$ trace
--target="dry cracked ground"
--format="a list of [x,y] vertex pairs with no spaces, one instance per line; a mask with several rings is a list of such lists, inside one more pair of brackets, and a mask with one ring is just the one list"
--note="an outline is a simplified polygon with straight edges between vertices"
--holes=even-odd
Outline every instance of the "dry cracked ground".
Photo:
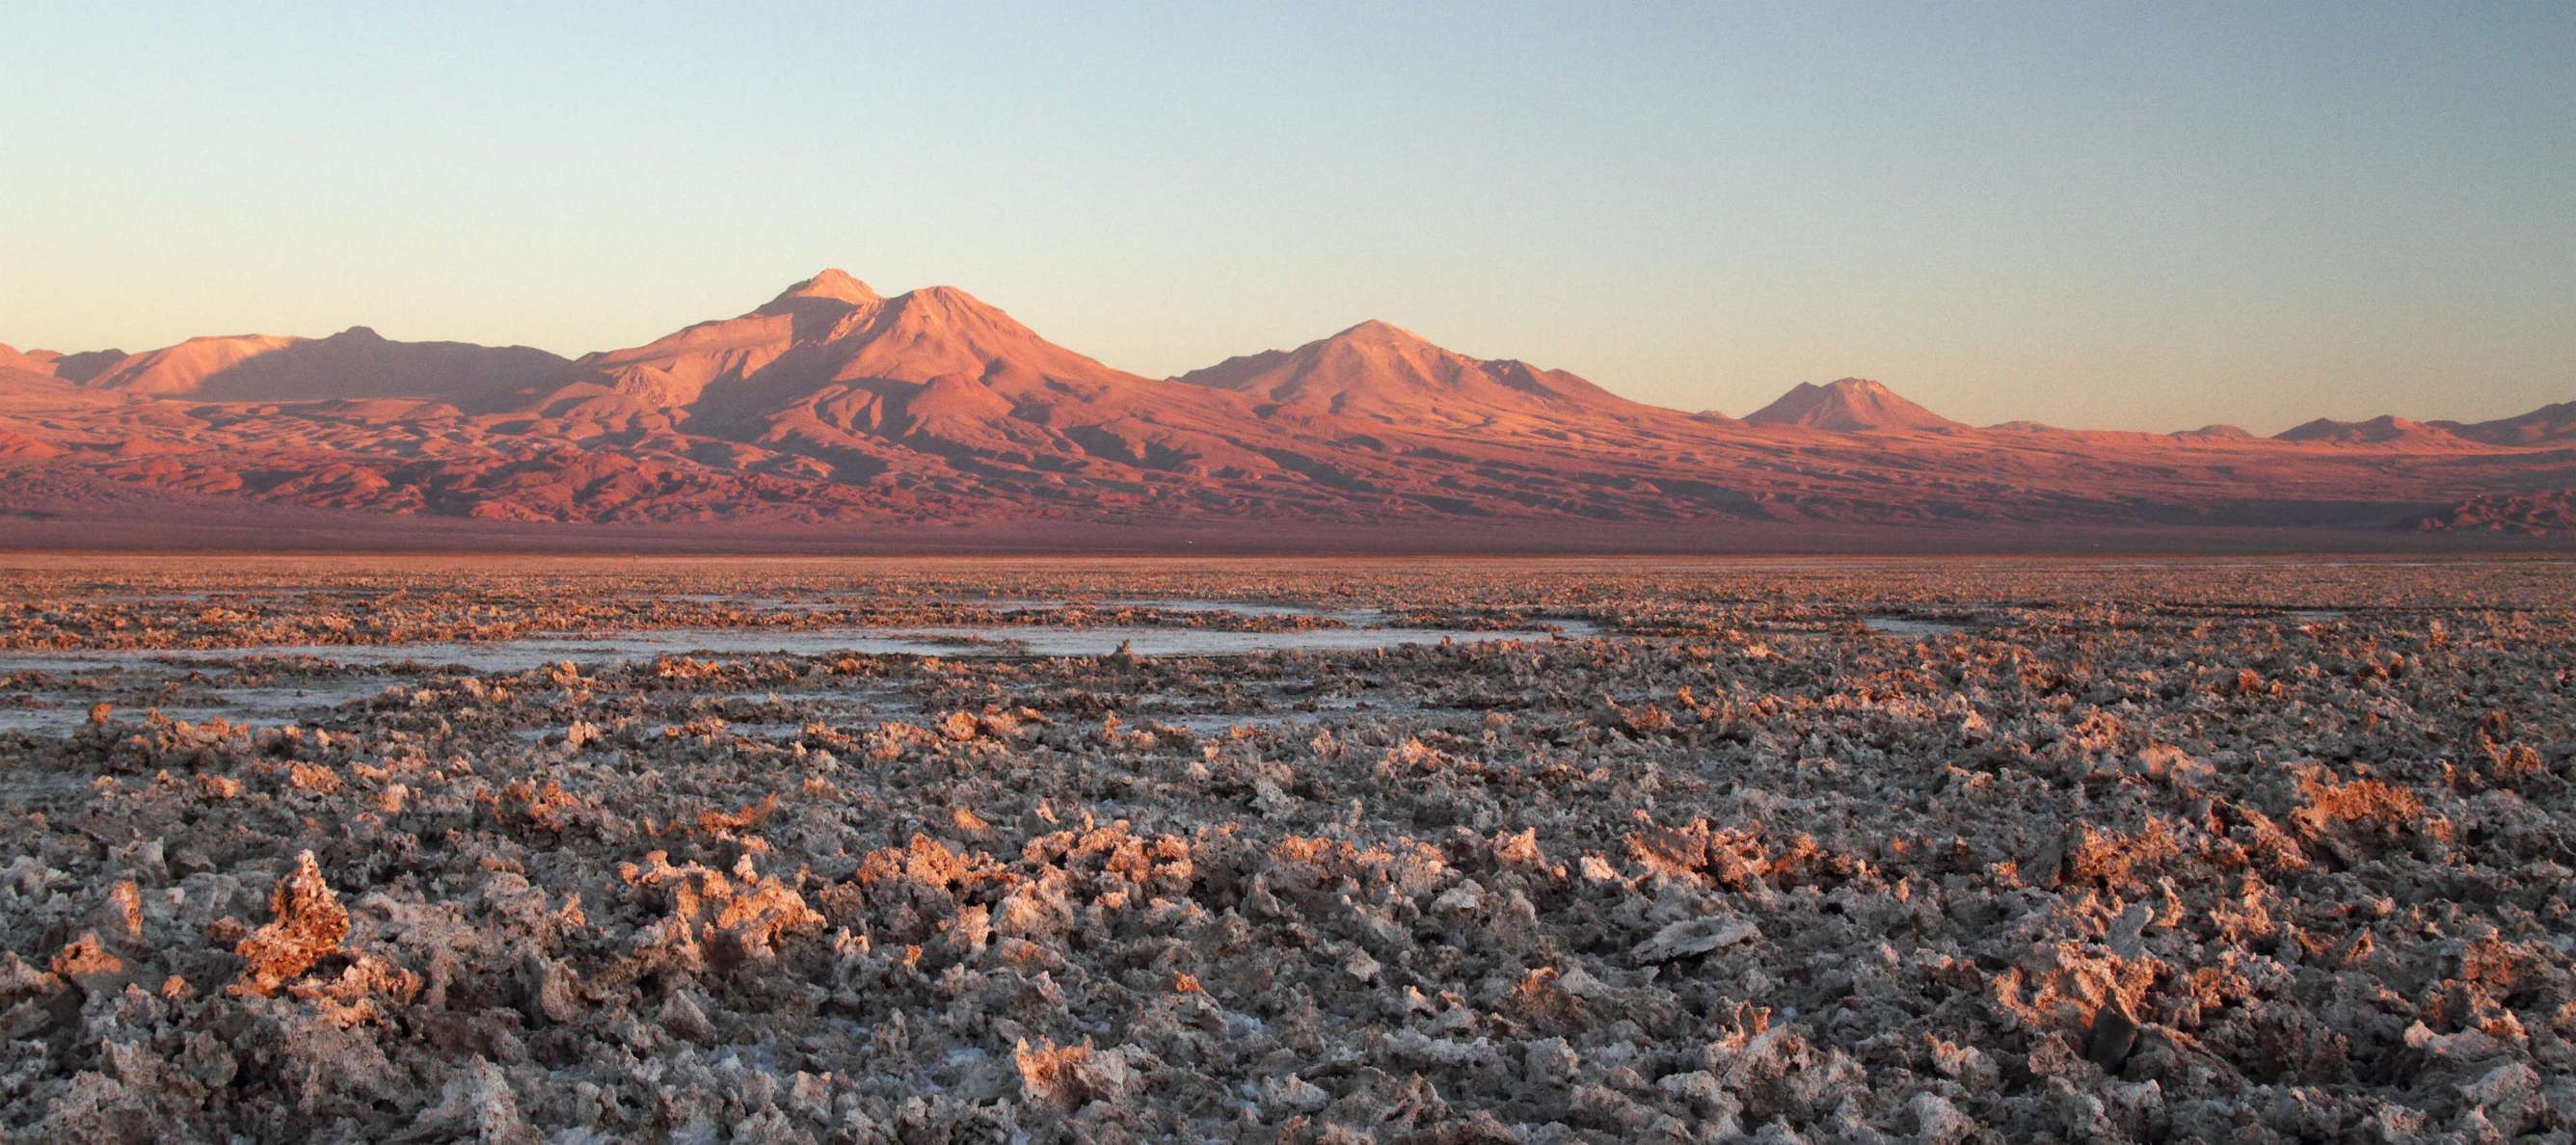
[[[2566,1140],[2576,1127],[2575,566],[2554,561],[1140,563],[8,559],[1,573],[0,1130],[37,1141],[1470,1141]],[[1040,634],[1124,630],[1277,635],[1270,651],[1036,655]],[[940,654],[863,651],[860,635],[939,628],[959,642]],[[1374,648],[1293,638],[1390,626],[1453,634]]]

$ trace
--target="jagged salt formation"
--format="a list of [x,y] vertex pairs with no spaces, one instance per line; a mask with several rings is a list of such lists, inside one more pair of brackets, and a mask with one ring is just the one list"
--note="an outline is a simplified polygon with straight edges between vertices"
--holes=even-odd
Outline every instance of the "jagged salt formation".
[[[315,1139],[1228,1140],[2467,1140],[2576,1131],[2576,877],[2567,829],[2576,756],[2576,617],[2553,568],[2137,571],[2056,565],[1996,574],[1938,566],[1859,572],[1873,598],[1973,624],[1960,634],[1890,638],[1855,625],[1836,576],[1447,568],[1362,577],[1392,614],[1436,608],[1589,615],[1623,631],[1599,640],[1199,659],[697,658],[475,674],[424,669],[307,727],[156,721],[123,706],[64,736],[2,738],[0,1126],[49,1141],[278,1135]],[[857,682],[907,705],[864,720],[753,697]],[[749,733],[717,714],[746,703],[790,726]],[[1283,593],[1350,583],[1321,572],[1262,581]],[[2283,615],[2291,600],[2349,606],[2341,617]]]

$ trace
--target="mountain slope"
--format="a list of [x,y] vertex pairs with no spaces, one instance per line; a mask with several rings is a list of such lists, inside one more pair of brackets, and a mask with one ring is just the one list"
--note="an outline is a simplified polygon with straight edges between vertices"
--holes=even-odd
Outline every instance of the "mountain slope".
[[2443,428],[2386,415],[2364,421],[2350,422],[2319,418],[2276,434],[2278,441],[2425,450],[2475,449],[2477,444]]
[[193,393],[207,379],[256,357],[300,343],[301,338],[259,335],[194,337],[177,345],[133,355],[114,364],[85,384],[95,388],[145,396],[173,396]]
[[195,338],[175,346],[124,357],[81,383],[93,389],[150,397],[187,397],[211,401],[285,401],[403,398],[476,402],[507,394],[560,372],[568,363],[556,355],[525,347],[491,347],[455,342],[408,343],[389,340],[364,326],[319,339],[259,335]]
[[1801,383],[1770,404],[1744,418],[1749,424],[1794,426],[1838,432],[1861,433],[1952,430],[1967,428],[1901,397],[1876,380],[1845,378],[1823,385]]
[[2491,444],[2520,446],[2576,444],[2576,400],[2548,405],[2520,415],[2477,423],[2438,421],[2429,424],[2462,437]]
[[559,374],[569,363],[557,355],[527,347],[490,347],[458,342],[401,342],[388,339],[361,325],[321,339],[301,341],[251,358],[201,379],[190,394],[201,399],[223,401],[294,401],[332,399],[412,398],[480,403]]
[[1433,424],[1515,431],[1580,419],[1667,416],[1671,413],[1620,398],[1571,373],[1539,369],[1515,360],[1479,360],[1437,346],[1401,328],[1374,319],[1293,349],[1240,356],[1178,376],[1177,381],[1244,394],[1261,402],[1313,413],[1326,413],[1401,425]]
[[22,352],[4,343],[0,343],[0,369],[49,377],[54,376],[56,355],[43,351],[31,353]]
[[129,357],[123,350],[110,349],[104,350],[56,354],[49,359],[54,376],[75,384],[87,383]]

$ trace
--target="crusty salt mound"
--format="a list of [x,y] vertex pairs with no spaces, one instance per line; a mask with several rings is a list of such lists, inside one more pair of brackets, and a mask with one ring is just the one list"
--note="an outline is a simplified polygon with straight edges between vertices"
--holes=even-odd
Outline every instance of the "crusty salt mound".
[[244,981],[234,988],[242,993],[267,994],[289,980],[298,977],[338,949],[350,930],[348,916],[323,878],[311,850],[299,854],[296,869],[278,882],[269,903],[273,920],[241,940],[235,952],[245,962]]
[[[66,716],[48,732],[0,732],[0,1130],[30,1140],[1497,1141],[2491,1140],[2576,1133],[2576,581],[2559,565],[2133,568],[2017,562],[1811,570],[1448,565],[1227,574],[1223,584],[1134,569],[894,575],[829,591],[880,600],[1192,591],[1363,603],[1418,625],[1592,620],[1603,637],[1196,657],[668,656],[503,670],[397,663],[297,722],[177,721],[151,708],[211,691],[322,690],[361,672],[324,655],[0,669],[0,695]],[[528,585],[461,571],[330,620],[345,581],[253,590],[212,574],[176,610],[266,631],[515,630],[535,609],[653,610],[706,624],[684,581]],[[135,624],[137,587],[88,568],[11,601],[19,645],[194,640],[190,627]],[[737,624],[788,627],[811,604],[785,583]]]

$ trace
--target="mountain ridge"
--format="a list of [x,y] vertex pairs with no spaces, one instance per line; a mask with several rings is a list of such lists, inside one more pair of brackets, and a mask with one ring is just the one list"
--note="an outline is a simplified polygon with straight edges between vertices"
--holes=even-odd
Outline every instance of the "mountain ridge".
[[849,273],[827,268],[735,316],[694,323],[639,345],[565,358],[530,348],[394,342],[363,326],[319,338],[253,335],[200,338],[99,363],[98,356],[0,350],[0,491],[97,481],[336,511],[576,524],[737,522],[746,527],[940,528],[1012,520],[1321,529],[1587,528],[2110,529],[2418,528],[2441,508],[2576,486],[2576,401],[2486,423],[2318,420],[2266,439],[2224,425],[2171,433],[2063,429],[2023,421],[1979,429],[1948,419],[1866,378],[1797,386],[1742,419],[1636,403],[1566,371],[1462,354],[1374,318],[1291,348],[1240,355],[1166,379],[1129,373],[1055,343],[961,288],[931,285],[887,297]]

